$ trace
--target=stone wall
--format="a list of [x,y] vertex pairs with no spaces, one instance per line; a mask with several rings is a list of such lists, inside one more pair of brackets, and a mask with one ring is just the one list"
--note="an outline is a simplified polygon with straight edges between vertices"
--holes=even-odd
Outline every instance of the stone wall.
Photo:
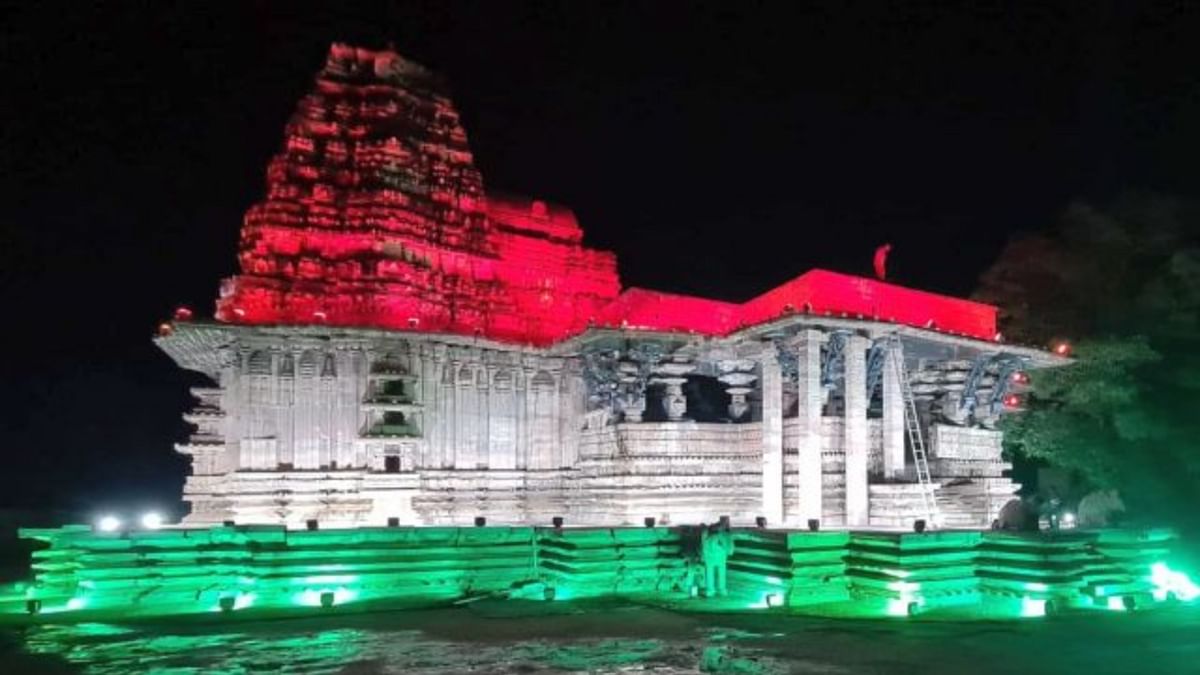
[[980,476],[985,477],[996,477],[1011,469],[1011,464],[1002,460],[1002,432],[981,428],[962,427],[942,424],[932,424],[930,430],[929,455],[931,474],[935,476],[960,477]]
[[[764,514],[763,423],[609,422],[587,419],[585,385],[577,358],[537,350],[465,343],[442,337],[242,328],[220,347],[214,386],[196,389],[197,405],[187,416],[197,429],[180,450],[193,457],[193,472],[185,487],[185,498],[193,504],[188,523],[241,522],[301,522],[311,518],[343,525],[384,523],[393,516],[406,523],[465,525],[479,515],[497,523],[544,523],[559,515],[574,524],[640,525],[649,517],[662,524],[708,522],[725,515],[745,524]],[[930,440],[930,464],[943,509],[958,526],[986,526],[1017,487],[1002,475],[1010,466],[1000,459],[1000,433],[934,424]],[[866,418],[867,520],[864,526],[895,526],[912,521],[911,488],[884,487],[883,420]],[[821,458],[821,521],[826,528],[846,526],[846,431],[843,417],[821,416],[818,423]],[[800,526],[799,418],[781,420],[783,514],[770,520]]]
[[937,492],[938,504],[943,516],[943,525],[947,527],[988,527],[998,516],[1003,505],[1013,498],[1020,486],[1004,475],[1013,467],[1002,458],[1002,432],[994,430],[935,424],[931,426],[929,450],[930,471],[934,481],[942,485]]
[[258,497],[257,483],[240,479],[241,474],[294,476],[298,486],[278,489],[304,495],[311,477],[326,476],[331,487],[344,476],[431,471],[552,471],[574,466],[578,460],[578,441],[585,401],[583,380],[573,359],[504,348],[487,348],[443,343],[432,337],[396,339],[336,338],[265,332],[240,335],[225,346],[219,370],[212,374],[218,386],[196,389],[197,403],[186,419],[196,426],[191,439],[178,449],[194,459],[183,497],[193,504],[190,522],[215,522],[238,517],[260,521],[271,513],[272,499]]
[[715,424],[689,422],[624,424],[584,432],[581,441],[581,460],[578,466],[576,499],[571,510],[580,521],[596,523],[641,524],[648,516],[663,524],[712,522],[725,514],[740,522],[750,522],[761,513],[761,424]]

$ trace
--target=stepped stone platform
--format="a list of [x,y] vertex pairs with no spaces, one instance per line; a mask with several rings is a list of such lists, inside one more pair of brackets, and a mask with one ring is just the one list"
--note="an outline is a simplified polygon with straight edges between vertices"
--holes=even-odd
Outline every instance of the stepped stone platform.
[[0,589],[0,620],[8,622],[122,621],[158,617],[208,616],[215,620],[472,604],[480,600],[551,603],[613,598],[689,611],[783,611],[828,616],[906,616],[965,611],[994,618],[1036,616],[1071,610],[1130,610],[1172,600],[1192,601],[1199,594],[1184,574],[1169,567],[1176,534],[1168,529],[1015,533],[996,531],[937,531],[917,534],[875,531],[804,531],[734,527],[732,552],[727,562],[728,593],[706,598],[699,528],[687,526],[629,528],[495,527],[392,527],[290,530],[280,526],[230,526],[99,533],[86,526],[22,530],[20,536],[47,544],[33,553],[33,580]]

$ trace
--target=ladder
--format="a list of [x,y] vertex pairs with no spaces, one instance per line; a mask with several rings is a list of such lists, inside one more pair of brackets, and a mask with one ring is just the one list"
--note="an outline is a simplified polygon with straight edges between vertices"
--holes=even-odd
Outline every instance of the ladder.
[[927,525],[931,528],[936,528],[940,521],[940,516],[930,472],[926,450],[914,397],[904,362],[903,346],[899,336],[893,333],[886,338],[886,346],[892,353],[892,373],[901,389],[903,399],[905,427],[912,452],[918,482],[921,488],[922,505],[927,517]]

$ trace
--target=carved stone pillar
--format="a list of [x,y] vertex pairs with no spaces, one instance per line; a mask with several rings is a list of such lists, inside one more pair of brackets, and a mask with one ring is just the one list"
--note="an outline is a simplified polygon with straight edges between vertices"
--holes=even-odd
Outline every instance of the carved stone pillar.
[[639,364],[632,360],[622,360],[617,365],[619,388],[618,406],[625,422],[634,423],[641,422],[646,409],[645,380],[641,374]]
[[528,360],[523,360],[517,374],[518,378],[517,393],[518,398],[517,455],[517,469],[529,469],[532,464],[532,440],[533,412],[532,408],[534,392],[532,385],[532,379],[536,371]]
[[821,382],[821,346],[825,336],[817,330],[805,330],[797,335],[795,346],[797,352],[798,466],[798,519],[800,523],[823,518],[823,464],[822,453],[824,442],[822,434],[822,416],[827,392]]
[[718,379],[727,386],[726,390],[731,399],[728,409],[729,419],[734,422],[742,420],[749,411],[750,406],[747,400],[747,395],[753,391],[751,384],[757,379],[753,371],[754,365],[752,361],[742,360],[724,361],[718,364],[719,375]]
[[679,421],[683,419],[687,412],[686,399],[681,386],[686,382],[686,378],[678,377],[664,377],[657,380],[666,386],[663,399],[664,410],[669,421]]
[[[746,396],[754,390],[750,387],[746,386],[732,386],[727,389],[731,399],[728,409],[728,413],[731,421],[739,421],[746,415],[750,407]],[[751,375],[746,381],[746,385],[752,383],[754,379]]]
[[448,466],[461,469],[460,462],[462,455],[460,448],[461,430],[461,403],[463,398],[460,392],[459,378],[462,361],[458,359],[456,350],[451,352],[446,366],[450,369],[449,386],[449,395],[446,424],[447,436],[446,457],[448,461]]
[[[904,474],[905,464],[905,417],[906,411],[900,383],[896,376],[896,365],[904,356],[891,346],[885,350],[882,378],[882,428],[883,472],[886,477],[899,478]],[[904,367],[902,361],[899,367]]]
[[866,394],[866,352],[870,343],[864,336],[852,335],[846,338],[844,357],[844,428],[846,523],[847,527],[864,527],[869,524],[868,469],[867,399]]
[[762,417],[762,505],[763,515],[769,523],[777,525],[783,523],[783,420],[782,397],[782,374],[775,343],[767,343],[760,360],[761,369]]
[[686,397],[682,390],[682,385],[687,381],[685,375],[693,371],[696,365],[677,359],[658,364],[656,368],[657,373],[652,382],[665,385],[663,404],[664,411],[669,421],[679,421],[685,418],[687,410]]

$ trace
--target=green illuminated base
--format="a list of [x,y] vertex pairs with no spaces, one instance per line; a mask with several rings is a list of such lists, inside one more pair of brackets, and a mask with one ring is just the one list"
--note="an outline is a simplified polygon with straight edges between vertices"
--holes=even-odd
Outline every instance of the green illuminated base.
[[927,533],[823,532],[735,529],[734,548],[726,566],[726,590],[707,593],[697,531],[687,528],[610,528],[566,529],[520,527],[430,528],[398,527],[339,530],[287,530],[279,526],[237,526],[101,534],[81,525],[52,530],[22,530],[22,536],[49,544],[33,554],[34,582],[0,589],[0,616],[22,621],[106,621],[167,616],[258,617],[521,601],[540,603],[618,598],[695,612],[796,612],[849,617],[933,615],[993,618],[1033,616],[1074,609],[1128,610],[1174,598],[1190,601],[1200,594],[1187,578],[1164,565],[1176,536],[1169,530],[1111,530],[1021,534],[1001,532],[948,531]]

